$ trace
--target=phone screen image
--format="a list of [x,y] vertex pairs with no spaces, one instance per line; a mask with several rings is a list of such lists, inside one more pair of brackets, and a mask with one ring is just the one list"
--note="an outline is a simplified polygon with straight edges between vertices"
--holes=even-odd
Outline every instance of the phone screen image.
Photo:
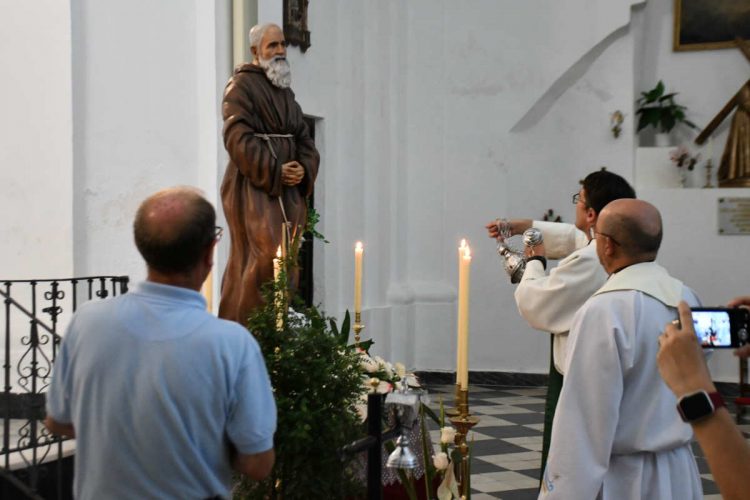
[[703,347],[731,347],[730,319],[729,314],[725,311],[693,311],[693,318],[694,328],[699,341]]

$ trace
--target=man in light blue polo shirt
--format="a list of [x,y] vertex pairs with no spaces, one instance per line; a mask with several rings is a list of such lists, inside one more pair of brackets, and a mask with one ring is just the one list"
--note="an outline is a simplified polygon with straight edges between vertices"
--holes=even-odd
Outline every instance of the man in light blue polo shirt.
[[276,407],[263,357],[255,339],[237,323],[216,318],[206,311],[206,303],[199,291],[212,266],[215,245],[220,234],[212,205],[192,188],[172,188],[158,192],[143,202],[134,221],[135,242],[148,267],[148,278],[131,292],[106,301],[83,304],[70,323],[55,364],[53,377],[47,397],[47,428],[54,433],[77,438],[74,492],[76,499],[162,498],[197,499],[229,496],[232,468],[257,480],[267,477],[274,463],[273,437],[276,426]]

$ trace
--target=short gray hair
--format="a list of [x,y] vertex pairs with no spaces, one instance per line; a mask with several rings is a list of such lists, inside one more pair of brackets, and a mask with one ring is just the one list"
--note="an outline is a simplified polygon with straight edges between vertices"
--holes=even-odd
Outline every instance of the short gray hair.
[[251,48],[254,47],[259,48],[264,35],[267,30],[272,27],[278,27],[273,23],[265,23],[263,24],[258,24],[252,27],[249,32],[249,43]]

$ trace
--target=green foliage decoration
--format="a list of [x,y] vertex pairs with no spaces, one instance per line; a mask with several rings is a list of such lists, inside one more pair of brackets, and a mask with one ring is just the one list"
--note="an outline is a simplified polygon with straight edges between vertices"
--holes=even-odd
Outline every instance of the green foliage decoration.
[[[308,217],[304,230],[293,230],[287,257],[282,260],[280,278],[263,286],[264,306],[253,312],[248,319],[248,328],[260,345],[270,377],[277,407],[277,428],[274,439],[276,461],[270,477],[260,483],[241,477],[234,491],[234,499],[295,499],[357,497],[362,488],[357,474],[361,464],[352,457],[340,457],[339,449],[362,436],[366,433],[355,407],[365,390],[359,356],[353,346],[348,346],[350,320],[348,310],[339,330],[335,320],[314,307],[307,307],[293,296],[288,286],[287,272],[296,266],[303,232],[327,242],[315,228],[320,215],[308,205]],[[291,313],[287,305],[294,302],[296,312]]]
[[343,446],[363,436],[364,430],[355,407],[363,391],[362,378],[358,355],[352,347],[347,347],[348,327],[338,330],[336,323],[314,307],[298,309],[299,313],[282,312],[283,327],[278,331],[278,311],[273,298],[286,291],[282,272],[282,278],[264,288],[265,306],[255,312],[249,317],[248,327],[259,343],[271,378],[278,412],[278,423],[274,441],[276,461],[271,477],[259,483],[246,478],[235,488],[235,499],[280,499],[339,498],[355,494],[359,488],[352,463],[339,457],[338,450]]
[[665,84],[660,80],[654,88],[646,92],[641,92],[641,96],[636,102],[638,107],[636,113],[639,117],[637,132],[649,126],[653,126],[659,132],[664,133],[668,133],[678,124],[682,123],[693,129],[697,129],[696,125],[687,119],[685,115],[686,107],[675,103],[674,98],[678,93],[671,93],[665,94]]

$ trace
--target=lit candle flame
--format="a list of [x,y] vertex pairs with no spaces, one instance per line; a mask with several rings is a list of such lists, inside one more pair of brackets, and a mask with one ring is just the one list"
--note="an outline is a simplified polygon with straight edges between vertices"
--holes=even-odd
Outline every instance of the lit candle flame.
[[281,258],[282,254],[281,247],[280,245],[277,250],[276,255],[277,258]]
[[355,250],[360,251],[360,252],[363,251],[363,245],[361,241],[357,241],[355,246]]

